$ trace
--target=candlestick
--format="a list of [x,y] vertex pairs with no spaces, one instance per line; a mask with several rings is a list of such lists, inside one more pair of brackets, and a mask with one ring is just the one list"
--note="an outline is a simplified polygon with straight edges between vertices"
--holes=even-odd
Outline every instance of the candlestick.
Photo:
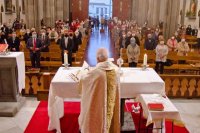
[[145,52],[143,60],[143,66],[146,66],[147,64],[147,54]]
[[64,56],[64,65],[68,65],[68,55],[65,51]]
[[117,60],[117,64],[119,65],[119,70],[120,76],[123,72],[123,70],[122,72],[121,67],[123,63],[123,59],[121,57]]
[[4,39],[5,44],[8,44],[6,39]]

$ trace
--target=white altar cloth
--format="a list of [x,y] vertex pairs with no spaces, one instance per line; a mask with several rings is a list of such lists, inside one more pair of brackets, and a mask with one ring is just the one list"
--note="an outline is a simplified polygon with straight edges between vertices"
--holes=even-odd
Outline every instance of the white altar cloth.
[[[166,97],[164,97],[159,94],[140,94],[136,99],[136,101],[140,102],[142,106],[143,110],[143,116],[148,119],[147,120],[146,126],[147,126],[152,123],[156,123],[156,126],[160,126],[160,122],[166,120],[164,119],[169,119],[173,121],[177,121],[182,122],[182,120],[179,111],[177,109],[170,100]],[[164,107],[164,110],[162,111],[157,111],[149,110],[148,105],[148,103],[162,103]],[[165,133],[165,125],[163,125],[163,133]],[[164,121],[163,124],[165,123]]]
[[[56,129],[58,133],[60,133],[60,118],[63,117],[64,113],[64,98],[80,98],[80,96],[78,86],[78,82],[74,81],[69,75],[71,73],[76,74],[80,68],[81,67],[71,67],[67,69],[61,66],[52,80],[50,85],[49,96],[48,105],[49,125],[48,130],[51,130]],[[148,68],[148,69],[144,71],[140,68],[122,68],[123,72],[123,73],[120,78],[120,97],[123,98],[131,98],[135,97],[139,94],[145,94],[143,93],[149,94],[156,93],[161,94],[165,94],[165,86],[164,82],[159,76],[152,68]]]
[[0,58],[14,58],[16,59],[18,74],[18,84],[19,92],[21,92],[21,90],[25,88],[25,62],[24,53],[22,52],[10,52],[10,54],[6,55],[0,55]]

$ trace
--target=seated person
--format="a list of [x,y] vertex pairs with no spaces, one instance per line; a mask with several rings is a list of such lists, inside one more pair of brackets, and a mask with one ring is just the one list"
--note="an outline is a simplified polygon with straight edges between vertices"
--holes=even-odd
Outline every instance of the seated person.
[[79,126],[81,130],[82,133],[120,133],[120,129],[119,108],[119,78],[117,72],[117,67],[113,63],[108,61],[108,53],[106,49],[104,48],[100,48],[97,52],[96,58],[98,63],[94,69],[89,71],[86,75],[83,75],[80,81],[80,86],[82,94],[81,95],[81,110],[79,118]]

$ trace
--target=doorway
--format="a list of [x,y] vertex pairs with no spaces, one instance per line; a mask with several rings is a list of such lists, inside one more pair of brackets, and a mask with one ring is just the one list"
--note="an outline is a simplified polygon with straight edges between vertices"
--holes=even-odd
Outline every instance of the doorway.
[[88,16],[90,16],[92,18],[102,18],[102,17],[107,20],[110,18],[112,18],[112,0],[89,0],[89,12]]

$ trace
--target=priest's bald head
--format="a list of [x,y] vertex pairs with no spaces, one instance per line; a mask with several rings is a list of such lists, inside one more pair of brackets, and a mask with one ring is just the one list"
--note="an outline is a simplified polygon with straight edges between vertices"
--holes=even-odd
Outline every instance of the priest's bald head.
[[108,60],[108,50],[105,48],[99,48],[97,51],[96,56],[98,64],[99,62],[103,62]]

